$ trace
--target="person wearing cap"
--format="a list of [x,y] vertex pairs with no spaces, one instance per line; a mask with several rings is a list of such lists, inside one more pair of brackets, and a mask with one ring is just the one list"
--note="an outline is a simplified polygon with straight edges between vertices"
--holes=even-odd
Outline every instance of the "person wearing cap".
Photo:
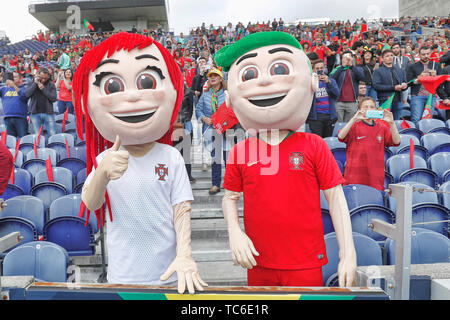
[[204,140],[205,148],[211,153],[212,161],[211,167],[212,173],[212,186],[209,191],[210,196],[220,192],[222,168],[222,155],[225,162],[226,160],[226,148],[225,144],[218,143],[214,143],[213,139],[222,139],[222,136],[217,135],[212,122],[211,117],[213,114],[225,100],[226,83],[223,79],[223,73],[218,69],[213,67],[207,74],[207,85],[206,90],[201,96],[196,106],[196,116],[198,121],[202,123],[202,133]]
[[329,72],[331,72],[335,67],[338,63],[337,58],[337,54],[340,47],[339,43],[339,39],[337,36],[333,36],[331,44],[328,47],[330,51],[330,53],[327,57],[326,61],[326,65]]
[[[232,108],[240,123],[251,137],[236,144],[229,153],[223,185],[225,192],[222,202],[224,217],[227,222],[231,254],[235,263],[247,269],[247,280],[249,286],[323,286],[322,266],[327,264],[327,260],[320,204],[320,189],[330,204],[330,212],[340,247],[340,261],[338,269],[340,286],[351,286],[356,278],[356,258],[348,209],[341,185],[344,181],[339,168],[325,141],[318,135],[296,131],[304,124],[311,108],[314,93],[318,88],[318,77],[312,70],[310,63],[299,42],[292,36],[283,32],[262,32],[253,34],[221,49],[215,56],[216,64],[228,72],[228,91],[227,106]],[[244,197],[244,218],[245,232],[240,228],[237,204],[242,192]]]

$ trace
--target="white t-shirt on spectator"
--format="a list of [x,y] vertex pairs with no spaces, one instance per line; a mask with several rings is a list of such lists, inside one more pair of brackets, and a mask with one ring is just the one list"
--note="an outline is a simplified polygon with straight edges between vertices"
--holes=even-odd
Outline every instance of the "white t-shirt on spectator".
[[[135,158],[130,153],[128,167],[123,176],[119,179],[110,181],[106,187],[110,198],[113,221],[108,223],[107,230],[108,271],[107,276],[107,282],[123,284],[128,283],[154,285],[171,284],[177,281],[176,271],[166,282],[161,282],[159,279],[176,257],[176,235],[174,224],[173,206],[181,202],[194,200],[183,157],[178,150],[168,145],[158,143],[143,157]],[[109,151],[104,151],[97,158],[98,165]],[[93,170],[85,181],[88,186],[93,176]]]

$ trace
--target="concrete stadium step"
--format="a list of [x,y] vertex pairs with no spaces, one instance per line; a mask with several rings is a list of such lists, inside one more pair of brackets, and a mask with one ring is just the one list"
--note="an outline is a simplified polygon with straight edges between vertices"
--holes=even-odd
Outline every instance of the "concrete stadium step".
[[[221,206],[213,207],[208,206],[204,206],[201,204],[196,204],[195,201],[192,205],[191,218],[192,220],[197,219],[204,219],[204,218],[208,219],[215,218],[224,219],[224,218]],[[240,217],[244,216],[243,215],[243,205],[238,203],[238,212]]]
[[[213,239],[228,239],[228,233],[227,222],[222,218],[215,218],[211,219],[191,219],[191,237],[192,241],[204,239],[204,240]],[[240,224],[242,229],[244,229],[243,219],[240,217]]]

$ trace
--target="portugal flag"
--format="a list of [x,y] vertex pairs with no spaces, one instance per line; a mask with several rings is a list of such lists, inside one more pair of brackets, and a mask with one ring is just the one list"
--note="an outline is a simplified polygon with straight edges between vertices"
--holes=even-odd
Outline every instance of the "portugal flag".
[[421,119],[431,119],[432,117],[432,106],[433,94],[429,94],[429,95],[426,102],[424,111]]
[[85,19],[84,20],[84,28],[87,28],[91,30],[92,31],[94,31],[94,27]]

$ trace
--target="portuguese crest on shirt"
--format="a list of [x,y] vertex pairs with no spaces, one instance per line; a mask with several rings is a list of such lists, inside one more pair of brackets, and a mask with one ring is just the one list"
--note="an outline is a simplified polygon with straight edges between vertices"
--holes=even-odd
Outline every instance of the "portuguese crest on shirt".
[[158,181],[159,180],[162,181],[166,181],[165,178],[168,174],[168,169],[166,165],[167,164],[157,164],[159,165],[155,166],[155,175],[156,173],[159,177]]
[[379,136],[378,134],[376,138],[379,143],[381,143],[383,139],[383,138],[379,133]]
[[304,162],[304,158],[303,153],[299,152],[291,152],[289,157],[290,169],[293,170],[303,170],[302,166]]

